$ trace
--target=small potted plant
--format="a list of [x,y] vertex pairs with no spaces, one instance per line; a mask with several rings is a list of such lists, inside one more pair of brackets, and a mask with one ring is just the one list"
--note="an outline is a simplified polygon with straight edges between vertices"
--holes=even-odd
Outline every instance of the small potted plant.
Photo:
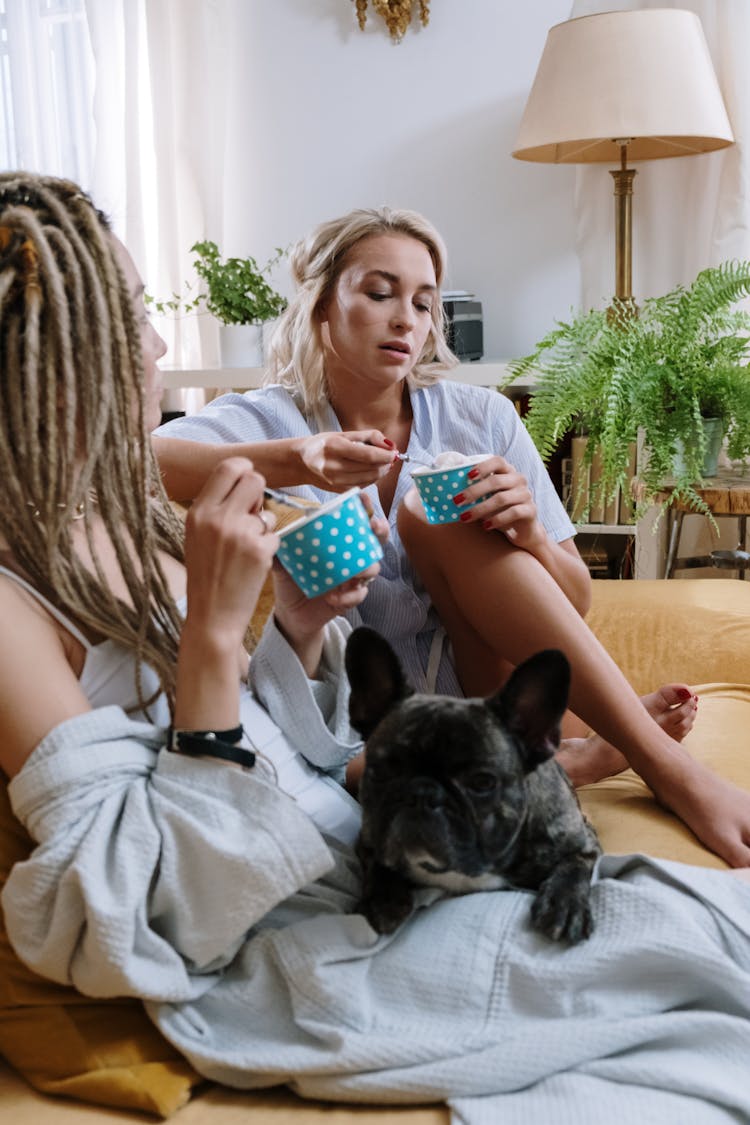
[[287,252],[278,247],[273,257],[261,268],[251,256],[222,258],[216,242],[202,239],[191,246],[195,272],[205,285],[194,297],[190,295],[192,287],[186,283],[184,296],[176,293],[168,300],[149,299],[158,313],[193,313],[203,308],[217,318],[221,325],[220,338],[223,366],[262,366],[262,326],[274,319],[286,308],[287,302],[271,285],[266,278]]
[[[678,287],[663,296],[647,299],[636,317],[627,306],[585,312],[557,325],[528,356],[511,362],[503,388],[520,376],[532,376],[534,387],[526,425],[544,460],[548,460],[569,431],[588,433],[585,461],[590,464],[596,453],[601,464],[601,474],[589,502],[607,503],[622,488],[630,492],[629,463],[634,442],[639,450],[636,517],[656,502],[662,509],[678,499],[698,511],[707,511],[694,486],[717,469],[704,463],[712,440],[705,422],[712,419],[732,461],[750,456],[750,374],[747,361],[750,344],[750,314],[734,305],[750,293],[750,262],[730,262],[703,270],[689,287]],[[662,488],[667,481],[671,486],[666,495]]]

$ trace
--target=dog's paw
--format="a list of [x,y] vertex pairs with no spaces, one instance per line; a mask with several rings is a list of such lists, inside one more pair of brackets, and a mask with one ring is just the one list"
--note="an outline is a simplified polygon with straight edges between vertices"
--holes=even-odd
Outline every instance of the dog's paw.
[[534,928],[553,940],[575,944],[590,937],[594,928],[593,916],[590,905],[589,886],[572,890],[563,886],[556,880],[548,880],[538,891],[531,908],[531,917]]
[[391,934],[408,918],[412,909],[412,898],[410,893],[385,900],[370,899],[359,903],[358,911],[363,914],[373,929],[379,934]]

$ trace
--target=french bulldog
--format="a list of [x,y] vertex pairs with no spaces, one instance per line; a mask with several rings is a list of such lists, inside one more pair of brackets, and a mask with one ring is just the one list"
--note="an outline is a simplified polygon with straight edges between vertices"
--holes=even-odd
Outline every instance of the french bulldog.
[[516,668],[503,688],[486,700],[415,694],[406,681],[398,659],[388,642],[372,629],[360,627],[348,639],[345,664],[350,684],[350,722],[365,741],[365,764],[359,791],[363,820],[357,846],[363,876],[360,910],[378,933],[392,933],[411,912],[414,885],[436,885],[454,894],[511,887],[536,890],[531,909],[532,927],[554,940],[575,943],[591,936],[593,925],[590,897],[592,869],[601,850],[596,833],[583,814],[570,781],[553,757],[559,745],[560,723],[567,704],[571,668],[564,654],[555,650],[540,652]]

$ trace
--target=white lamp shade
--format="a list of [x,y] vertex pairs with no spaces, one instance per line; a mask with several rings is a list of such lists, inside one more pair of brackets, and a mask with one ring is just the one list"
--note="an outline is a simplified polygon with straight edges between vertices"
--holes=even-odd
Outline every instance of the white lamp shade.
[[581,163],[619,160],[621,140],[628,139],[628,161],[696,154],[732,145],[734,138],[699,18],[693,13],[675,8],[602,13],[557,24],[550,30],[521,123],[513,156],[522,160],[559,163]]

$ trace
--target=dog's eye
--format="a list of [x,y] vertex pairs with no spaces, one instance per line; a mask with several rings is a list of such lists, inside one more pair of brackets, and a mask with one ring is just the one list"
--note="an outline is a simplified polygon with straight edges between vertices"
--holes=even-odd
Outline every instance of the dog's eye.
[[466,787],[478,794],[489,794],[495,790],[497,783],[496,777],[491,773],[487,771],[478,771],[467,776],[465,782]]

